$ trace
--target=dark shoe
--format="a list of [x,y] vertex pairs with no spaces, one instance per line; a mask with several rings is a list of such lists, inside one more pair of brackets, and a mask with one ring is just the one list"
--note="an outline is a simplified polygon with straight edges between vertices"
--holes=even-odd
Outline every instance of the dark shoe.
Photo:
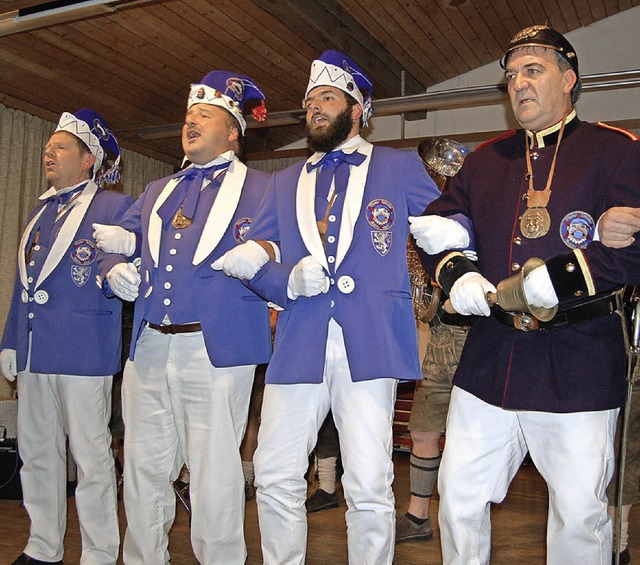
[[408,541],[427,540],[431,539],[433,536],[433,532],[430,520],[429,518],[421,525],[416,524],[406,516],[406,514],[396,516],[396,544]]
[[29,556],[23,553],[10,565],[64,565],[62,560],[54,562],[43,561]]
[[[630,555],[628,548],[625,548],[619,555],[619,564],[622,565],[629,565],[631,564],[631,560]],[[612,564],[615,564],[615,552],[612,556]]]
[[245,501],[248,501],[254,498],[255,494],[255,487],[253,483],[246,481],[245,482]]
[[337,493],[329,493],[320,488],[318,488],[305,502],[306,509],[308,513],[317,512],[323,510],[337,507],[339,503],[338,502]]

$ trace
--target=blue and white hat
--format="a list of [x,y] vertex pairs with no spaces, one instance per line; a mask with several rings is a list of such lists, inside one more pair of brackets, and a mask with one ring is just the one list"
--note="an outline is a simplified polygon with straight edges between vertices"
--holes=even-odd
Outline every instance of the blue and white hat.
[[244,105],[251,100],[256,100],[261,102],[251,110],[255,121],[265,121],[268,113],[265,104],[265,96],[255,82],[249,77],[219,70],[208,73],[198,84],[192,84],[188,99],[187,109],[196,104],[207,104],[221,107],[230,112],[239,123],[243,134],[246,128],[246,122],[243,115]]
[[[327,50],[318,59],[314,60],[311,66],[310,76],[305,95],[305,100],[308,96],[310,91],[319,86],[331,86],[339,89],[352,96],[361,106],[363,110],[362,120],[365,127],[373,111],[371,97],[372,85],[371,81],[351,59],[342,53],[334,50]],[[361,90],[365,91],[364,96]]]
[[64,112],[61,116],[54,132],[65,131],[79,138],[96,158],[94,166],[94,177],[100,170],[105,159],[105,151],[109,151],[115,161],[107,171],[102,172],[99,179],[111,184],[117,183],[120,177],[118,168],[121,156],[120,147],[113,133],[102,116],[93,110],[85,108],[72,113]]

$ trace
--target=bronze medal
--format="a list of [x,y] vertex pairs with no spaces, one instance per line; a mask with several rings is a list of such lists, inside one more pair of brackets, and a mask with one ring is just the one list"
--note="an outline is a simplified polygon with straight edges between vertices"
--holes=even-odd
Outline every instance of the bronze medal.
[[192,219],[187,217],[182,214],[182,204],[174,216],[172,222],[172,226],[176,229],[182,229],[187,227],[191,225]]
[[527,209],[522,215],[520,219],[520,230],[523,236],[529,239],[536,239],[542,237],[548,233],[551,224],[551,220],[547,209],[543,207],[533,207]]

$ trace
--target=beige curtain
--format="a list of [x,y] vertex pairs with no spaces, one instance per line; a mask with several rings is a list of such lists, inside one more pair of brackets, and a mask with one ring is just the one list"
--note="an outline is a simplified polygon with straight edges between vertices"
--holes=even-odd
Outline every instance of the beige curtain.
[[[29,213],[36,205],[38,196],[47,189],[42,163],[45,145],[55,128],[55,124],[20,111],[0,105],[0,217],[2,221],[0,229],[0,322],[3,328],[8,312],[12,292],[16,266],[16,254],[18,243]],[[122,184],[124,192],[137,198],[151,180],[173,173],[172,165],[123,149],[123,167]],[[4,378],[0,377],[0,398],[11,397],[12,393]]]

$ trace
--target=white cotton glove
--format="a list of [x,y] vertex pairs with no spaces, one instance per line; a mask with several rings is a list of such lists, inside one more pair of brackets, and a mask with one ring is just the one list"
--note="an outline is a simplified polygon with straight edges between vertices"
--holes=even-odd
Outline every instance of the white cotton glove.
[[104,252],[122,254],[126,256],[131,256],[135,252],[136,244],[135,234],[119,226],[95,223],[91,225],[94,228],[93,237],[96,241],[97,247]]
[[300,296],[312,297],[322,293],[328,292],[330,283],[325,271],[321,264],[316,261],[313,257],[309,255],[303,258],[295,265],[290,274],[288,281],[288,294],[290,298],[295,300]]
[[524,291],[528,306],[548,308],[552,308],[557,305],[559,301],[551,280],[546,265],[542,265],[532,270],[524,279]]
[[269,261],[269,256],[265,250],[255,241],[250,240],[228,251],[215,261],[211,266],[215,270],[221,270],[228,276],[237,278],[241,280],[248,280],[252,279],[262,266]]
[[489,292],[496,293],[496,287],[492,284],[479,273],[475,272],[468,272],[461,276],[454,284],[449,294],[452,305],[456,312],[462,315],[469,315],[490,316],[491,312],[485,295]]
[[457,221],[439,216],[431,215],[429,216],[409,217],[410,231],[416,241],[416,244],[428,254],[436,254],[446,250],[457,248],[465,248],[469,245],[470,239],[467,230]]
[[17,375],[17,363],[16,350],[12,349],[3,349],[0,353],[0,370],[5,378],[9,381],[14,381]]
[[133,263],[118,263],[108,272],[106,277],[110,287],[114,294],[125,301],[133,301],[138,297],[139,286],[141,282],[141,277],[136,267]]

